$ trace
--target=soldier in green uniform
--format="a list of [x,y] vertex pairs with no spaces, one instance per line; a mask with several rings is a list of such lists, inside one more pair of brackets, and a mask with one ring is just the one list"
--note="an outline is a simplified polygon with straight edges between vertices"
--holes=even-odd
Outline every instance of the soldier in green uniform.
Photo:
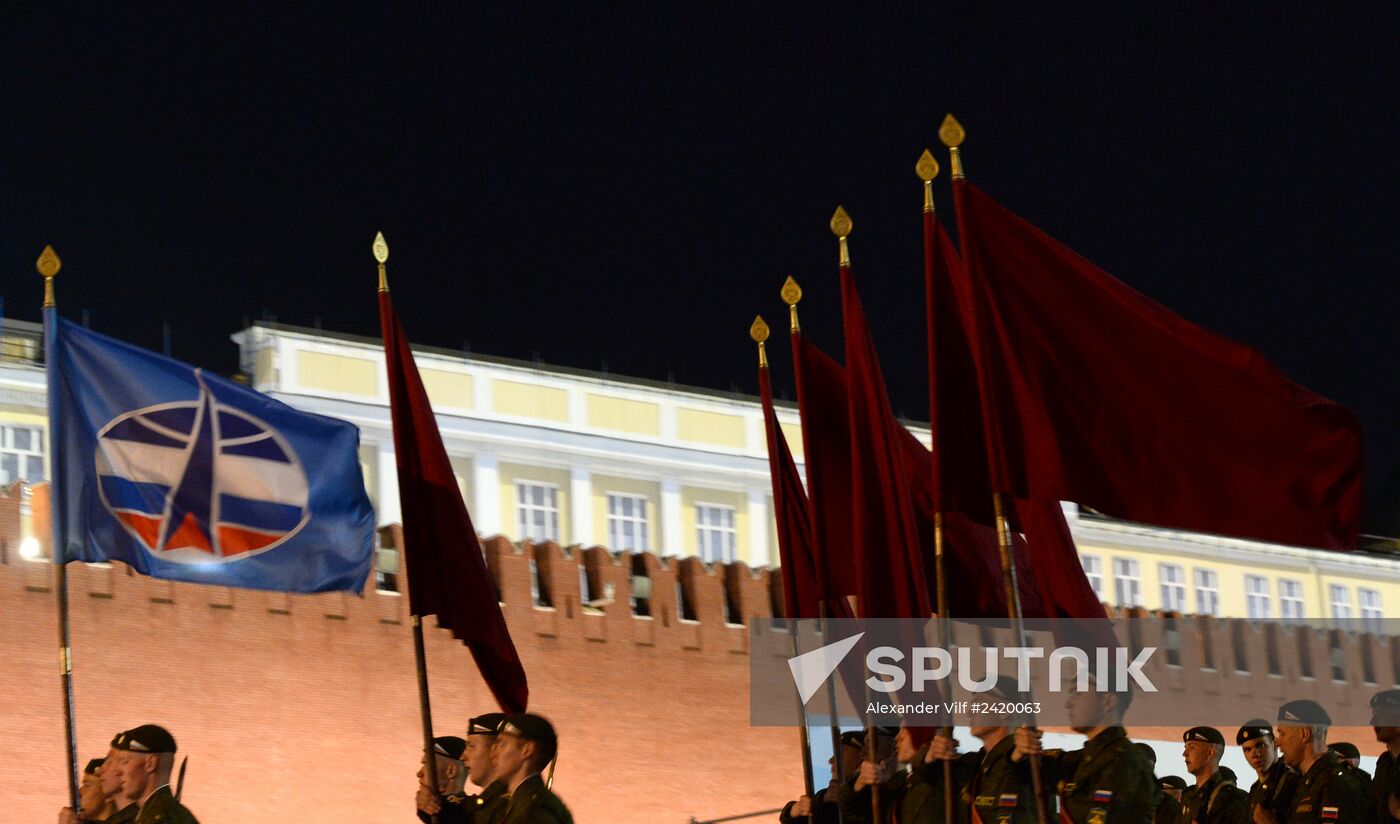
[[472,821],[476,810],[475,799],[469,807],[466,802],[467,797],[464,791],[467,771],[462,759],[467,743],[463,738],[452,736],[442,736],[434,739],[436,777],[438,785],[435,789],[428,786],[427,760],[425,756],[417,774],[419,785],[416,800],[418,818],[424,822],[431,822],[435,815],[439,824],[465,824]]
[[88,786],[90,774],[95,780],[97,794],[91,800],[80,793],[81,816],[67,806],[60,811],[58,824],[76,824],[81,821],[96,824],[131,824],[137,816],[137,807],[133,799],[126,796],[122,789],[121,775],[116,758],[118,751],[116,747],[117,742],[126,732],[122,732],[114,736],[106,757],[89,761],[82,786]]
[[[941,735],[935,735],[924,758],[935,766],[930,776],[932,781],[942,783],[944,776],[939,760],[954,760],[953,777],[956,786],[961,787],[959,806],[968,809],[967,819],[973,824],[1033,824],[1036,815],[1032,790],[1024,770],[1010,759],[1015,745],[1013,729],[1028,720],[1020,714],[988,714],[978,715],[970,724],[971,734],[980,739],[984,746],[978,752],[957,756],[956,739]],[[985,696],[989,704],[1027,704],[1025,695],[1018,690],[1016,679],[1001,675]]]
[[1388,689],[1377,693],[1370,702],[1372,712],[1371,723],[1377,740],[1386,746],[1386,752],[1380,755],[1368,793],[1371,807],[1377,824],[1397,824],[1400,820],[1400,689]]
[[1356,745],[1349,742],[1336,742],[1329,744],[1329,750],[1336,753],[1341,761],[1352,773],[1358,780],[1364,790],[1369,791],[1373,776],[1361,769],[1361,755]]
[[1271,723],[1264,719],[1252,719],[1240,727],[1235,737],[1247,761],[1256,773],[1256,780],[1250,788],[1246,804],[1246,822],[1255,822],[1255,810],[1262,808],[1284,818],[1292,808],[1292,798],[1301,779],[1300,775],[1279,758],[1277,745]]
[[557,738],[554,728],[547,719],[535,714],[522,713],[508,716],[501,722],[492,751],[495,778],[503,782],[509,795],[505,802],[497,806],[488,820],[492,824],[572,824],[572,816],[561,800],[545,784],[539,773],[555,758],[557,751]]
[[170,776],[174,763],[176,744],[170,733],[157,725],[146,724],[129,730],[115,738],[116,757],[108,759],[104,764],[104,769],[116,761],[121,776],[122,790],[126,796],[135,798],[138,810],[133,824],[197,824],[197,819],[180,803],[169,787]]
[[1188,771],[1195,777],[1195,785],[1185,791],[1181,800],[1180,824],[1244,824],[1247,810],[1247,793],[1237,788],[1235,775],[1230,769],[1221,767],[1219,763],[1225,752],[1225,739],[1218,729],[1206,726],[1198,726],[1187,730],[1183,735],[1184,748],[1183,755]]
[[803,796],[786,804],[779,816],[779,824],[837,824],[840,818],[838,805],[833,798],[833,789],[844,785],[848,786],[853,783],[860,766],[864,742],[864,731],[843,732],[840,736],[840,757],[842,761],[842,769],[839,774],[846,776],[844,782],[839,779],[834,755],[830,761],[832,768],[832,778],[828,787],[816,792],[814,796]]
[[[881,786],[881,804],[885,811],[889,809],[888,801],[900,788],[903,776],[895,774],[888,764],[893,755],[894,729],[877,727],[875,741],[877,770],[862,770],[866,761],[858,760],[855,769],[848,772],[850,779],[846,783],[829,787],[826,798],[837,805],[841,819],[850,824],[872,821],[871,787],[876,780]],[[860,758],[865,758],[864,748]]]
[[1282,820],[1292,824],[1364,824],[1371,820],[1371,812],[1365,794],[1357,781],[1326,746],[1326,737],[1331,721],[1325,710],[1313,700],[1301,699],[1280,706],[1276,739],[1285,761],[1300,772],[1302,777],[1293,799],[1292,808],[1287,817],[1259,807],[1255,811],[1255,824],[1276,824]]
[[[1068,824],[1139,824],[1150,820],[1158,789],[1149,763],[1132,745],[1123,727],[1123,717],[1131,703],[1132,690],[1125,686],[1098,693],[1089,677],[1089,689],[1072,691],[1066,702],[1071,728],[1089,739],[1083,748],[1072,752],[1043,751],[1042,771],[1047,788],[1054,788],[1058,794],[1062,820]],[[1016,745],[1011,759],[1021,764],[1029,782],[1028,758],[1042,752],[1039,730],[1023,727],[1015,732]]]
[[[854,787],[861,791],[876,781],[882,782],[880,824],[897,820],[900,824],[931,824],[944,821],[945,807],[941,765],[930,764],[925,757],[935,727],[906,726],[900,728],[894,739],[894,758],[899,767],[891,771],[885,762],[862,761]],[[846,796],[839,802],[842,815],[848,822],[871,822],[872,807],[868,793]]]
[[499,727],[505,716],[499,713],[489,713],[469,719],[467,744],[463,757],[467,767],[469,779],[483,790],[478,796],[468,796],[467,807],[474,808],[472,821],[487,821],[497,807],[504,803],[507,792],[505,783],[497,779],[492,751]]

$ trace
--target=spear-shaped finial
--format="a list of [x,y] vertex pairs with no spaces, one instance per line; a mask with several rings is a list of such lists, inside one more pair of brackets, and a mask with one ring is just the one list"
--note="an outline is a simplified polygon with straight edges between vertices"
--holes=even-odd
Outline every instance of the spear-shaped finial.
[[768,368],[768,363],[766,355],[765,344],[770,334],[770,329],[760,314],[754,319],[749,331],[751,339],[758,344],[759,362],[760,368]]
[[926,148],[919,158],[916,164],[916,173],[924,184],[924,212],[934,212],[934,207],[932,193],[932,181],[939,173],[940,167],[930,150]]
[[372,248],[374,256],[378,263],[379,283],[379,292],[389,292],[387,281],[386,266],[389,255],[389,248],[382,232],[377,232]]
[[840,258],[840,266],[849,267],[851,263],[848,246],[847,237],[852,230],[853,224],[848,214],[839,204],[830,222],[831,231],[839,238]]
[[953,180],[964,180],[964,173],[959,148],[965,139],[966,133],[959,121],[950,113],[945,116],[939,130],[940,140],[949,148]]
[[36,262],[36,268],[44,280],[44,300],[42,308],[46,309],[55,307],[56,303],[53,280],[61,267],[61,260],[51,245],[46,245]]
[[790,307],[790,333],[796,333],[801,332],[798,319],[797,306],[802,297],[802,289],[793,277],[789,276],[785,281],[780,292],[782,300]]

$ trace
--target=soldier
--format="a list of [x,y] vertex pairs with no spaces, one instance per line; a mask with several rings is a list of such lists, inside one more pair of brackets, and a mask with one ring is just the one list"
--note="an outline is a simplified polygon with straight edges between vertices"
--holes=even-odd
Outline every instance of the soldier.
[[138,810],[134,824],[197,824],[197,819],[176,798],[168,785],[176,751],[176,744],[170,733],[160,726],[148,724],[131,729],[114,739],[116,755],[107,759],[103,766],[104,770],[111,768],[115,760],[121,779],[121,790],[125,796],[136,799]]
[[[888,810],[888,800],[900,787],[900,777],[885,767],[893,753],[893,731],[888,728],[876,728],[876,762],[881,768],[872,776],[869,771],[862,772],[865,761],[859,761],[854,771],[847,772],[851,779],[844,784],[828,788],[827,798],[837,805],[842,819],[852,824],[871,821],[871,795],[872,777],[881,782],[881,802]],[[864,746],[860,757],[865,758]]]
[[1236,739],[1247,761],[1256,773],[1257,778],[1250,789],[1246,804],[1246,821],[1253,822],[1255,818],[1255,810],[1261,808],[1274,813],[1282,820],[1292,809],[1292,798],[1300,781],[1300,775],[1278,757],[1278,751],[1271,723],[1264,719],[1251,719],[1238,729]]
[[[1048,787],[1055,787],[1059,795],[1062,820],[1076,824],[1115,824],[1145,822],[1150,818],[1158,790],[1149,764],[1133,747],[1123,727],[1123,716],[1131,704],[1132,692],[1130,686],[1099,692],[1094,689],[1092,676],[1089,690],[1071,692],[1066,702],[1071,728],[1089,739],[1082,749],[1072,752],[1044,751],[1042,770]],[[1024,765],[1031,756],[1042,752],[1040,731],[1024,727],[1017,730],[1013,760]]]
[[419,783],[416,800],[418,816],[421,821],[430,823],[435,815],[439,824],[464,824],[471,821],[476,809],[475,798],[469,807],[466,803],[467,797],[464,792],[467,770],[461,758],[468,742],[454,735],[434,738],[436,780],[439,785],[435,788],[429,787],[426,753],[423,758],[417,776]]
[[497,735],[497,731],[505,716],[499,713],[488,713],[469,720],[467,743],[464,756],[469,779],[483,790],[478,796],[468,796],[467,807],[475,806],[474,820],[487,821],[494,812],[495,808],[505,803],[507,792],[505,783],[497,779],[492,751]]
[[[91,806],[94,802],[85,797],[80,788],[80,805],[82,812],[81,818],[70,808],[64,807],[59,814],[59,824],[75,824],[80,821],[96,824],[129,824],[136,819],[137,807],[132,799],[123,794],[120,771],[115,760],[118,752],[116,748],[117,739],[124,736],[124,731],[113,738],[106,758],[91,760],[86,768],[82,788],[89,786],[89,774],[95,779],[97,807]],[[110,763],[105,772],[102,767]]]
[[1361,755],[1356,745],[1348,742],[1336,742],[1329,745],[1329,749],[1337,754],[1339,758],[1358,780],[1364,790],[1368,791],[1373,779],[1370,774],[1361,769]]
[[89,760],[85,767],[79,789],[79,805],[82,812],[76,819],[86,822],[104,821],[117,812],[116,805],[108,799],[102,788],[100,769],[104,761],[103,757]]
[[1159,778],[1159,785],[1164,797],[1171,800],[1176,804],[1176,808],[1179,813],[1181,800],[1187,788],[1186,780],[1178,776],[1173,775]]
[[[970,733],[981,740],[983,746],[978,752],[957,756],[957,740],[943,735],[935,735],[924,758],[934,766],[929,779],[941,783],[945,775],[938,761],[955,759],[953,774],[956,785],[963,787],[959,800],[959,807],[968,807],[972,824],[1033,824],[1036,814],[1033,794],[1024,771],[1010,759],[1015,746],[1013,729],[1028,719],[1023,715],[984,714],[976,717],[970,725]],[[1019,691],[1016,679],[1002,675],[987,695],[991,702],[1010,704],[1026,703],[1025,695]]]
[[[833,768],[831,781],[828,787],[819,791],[813,796],[803,796],[785,806],[779,817],[780,824],[836,824],[839,819],[839,807],[832,798],[833,788],[841,785],[835,766],[836,757],[832,756],[829,762]],[[842,762],[841,774],[846,775],[845,784],[849,786],[854,781],[860,766],[864,742],[864,732],[844,732],[840,736],[840,755]]]
[[1377,824],[1395,824],[1400,821],[1400,689],[1389,689],[1377,693],[1371,700],[1372,715],[1371,722],[1377,740],[1386,746],[1386,752],[1379,756],[1368,795]]
[[[1326,737],[1331,721],[1325,710],[1313,700],[1301,699],[1282,704],[1279,711],[1276,739],[1285,761],[1302,775],[1286,821],[1290,824],[1312,824],[1317,821],[1332,824],[1362,824],[1370,821],[1370,811],[1365,794],[1357,781],[1326,746]],[[1283,816],[1260,807],[1254,812],[1256,824],[1273,824],[1285,820]]]
[[1247,793],[1237,788],[1234,772],[1219,766],[1225,750],[1224,736],[1216,729],[1205,725],[1188,729],[1183,735],[1184,748],[1183,755],[1188,770],[1195,778],[1195,785],[1184,792],[1181,801],[1181,812],[1178,820],[1182,824],[1243,824],[1247,808]]
[[522,713],[508,716],[502,721],[492,751],[495,778],[505,783],[510,798],[498,807],[488,821],[498,824],[572,824],[572,817],[566,806],[545,784],[539,773],[556,757],[557,739],[554,728],[547,719],[535,714]]
[[[935,728],[905,726],[900,728],[894,739],[894,760],[907,769],[890,770],[884,761],[877,762],[863,761],[853,788],[862,790],[878,781],[882,782],[880,822],[897,821],[901,824],[928,824],[943,820],[945,806],[941,776],[941,766],[937,767],[938,780],[932,778],[935,769],[924,758]],[[843,795],[843,799],[839,802],[842,814],[848,822],[869,822],[872,810],[868,796]]]

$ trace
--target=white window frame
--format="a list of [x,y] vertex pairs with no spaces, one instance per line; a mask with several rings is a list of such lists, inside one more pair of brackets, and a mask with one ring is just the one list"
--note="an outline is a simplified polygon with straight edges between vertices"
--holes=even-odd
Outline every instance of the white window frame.
[[[14,458],[16,463],[16,474],[12,475],[3,468],[3,460],[0,460],[0,484],[7,485],[17,480],[23,480],[30,483],[39,483],[47,478],[47,465],[44,448],[46,434],[44,429],[40,427],[20,424],[0,424],[0,456]],[[17,433],[22,430],[30,434],[30,448],[20,449],[14,445]],[[32,458],[37,458],[39,469],[36,477],[32,477],[25,469]]]
[[[514,484],[516,493],[516,515],[517,539],[536,542],[549,541],[561,542],[559,503],[559,487],[553,484],[526,480],[516,480]],[[542,493],[542,501],[536,502],[533,498],[533,493],[538,492]],[[539,515],[541,523],[536,527],[534,515]]]
[[1138,607],[1143,605],[1142,600],[1140,566],[1137,560],[1132,558],[1114,557],[1112,561],[1116,603],[1121,607]]
[[1162,611],[1184,613],[1186,609],[1185,571],[1183,566],[1177,564],[1159,563],[1159,571],[1160,587],[1162,598]]
[[1358,599],[1363,631],[1377,635],[1382,634],[1383,608],[1382,593],[1378,590],[1366,588],[1358,588]]
[[[737,515],[735,507],[716,503],[697,502],[694,506],[696,524],[697,550],[701,559],[708,563],[722,562],[730,563],[736,560],[737,548]],[[714,516],[727,523],[706,522],[709,516]],[[712,541],[718,543],[718,552],[713,551]]]
[[[606,492],[607,530],[609,541],[609,549],[613,551],[646,551],[650,550],[649,539],[649,496],[630,493]],[[623,540],[624,527],[630,525],[637,538],[630,546]],[[640,509],[640,515],[635,512],[626,514],[622,512],[624,502],[630,502],[635,510]]]
[[1271,606],[1271,596],[1268,578],[1263,575],[1244,575],[1247,617],[1251,620],[1267,621],[1272,619]]
[[1103,580],[1103,570],[1101,558],[1095,555],[1080,554],[1080,561],[1086,577],[1099,601],[1104,603]]
[[1349,627],[1352,617],[1352,609],[1350,591],[1350,587],[1342,584],[1333,583],[1328,585],[1328,592],[1331,617],[1343,627]]
[[1197,567],[1193,569],[1193,579],[1197,609],[1197,615],[1221,616],[1219,581],[1218,573],[1212,569]]
[[1278,589],[1280,605],[1280,620],[1286,624],[1298,624],[1304,622],[1305,606],[1303,582],[1293,579],[1278,579]]

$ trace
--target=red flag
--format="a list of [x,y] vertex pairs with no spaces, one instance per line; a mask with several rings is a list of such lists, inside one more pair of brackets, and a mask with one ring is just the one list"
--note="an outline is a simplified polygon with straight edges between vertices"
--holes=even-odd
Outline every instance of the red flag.
[[1346,549],[1355,545],[1362,508],[1361,430],[1350,411],[1295,384],[1253,350],[1197,327],[1112,277],[963,181],[955,182],[969,293],[975,297],[974,327],[980,387],[992,454],[992,479],[997,489],[1020,497],[1074,501],[1116,517],[1165,526],[1299,545]]
[[505,713],[525,712],[528,696],[526,676],[497,601],[477,535],[463,501],[407,339],[397,318],[388,291],[379,294],[382,331],[385,347],[402,516],[411,614],[418,616],[437,615],[439,625],[450,631],[470,649],[480,673]]
[[[931,428],[933,443],[934,504],[938,512],[960,511],[970,520],[968,540],[981,547],[982,552],[997,558],[998,577],[1000,568],[991,501],[992,494],[975,361],[964,320],[971,298],[962,273],[962,264],[948,235],[932,210],[924,213],[924,240]],[[1016,514],[1030,550],[1018,548],[1017,557],[1023,616],[1033,618],[1102,619],[1106,615],[1083,570],[1058,500],[1016,500]],[[1005,596],[998,598],[1005,611]]]

